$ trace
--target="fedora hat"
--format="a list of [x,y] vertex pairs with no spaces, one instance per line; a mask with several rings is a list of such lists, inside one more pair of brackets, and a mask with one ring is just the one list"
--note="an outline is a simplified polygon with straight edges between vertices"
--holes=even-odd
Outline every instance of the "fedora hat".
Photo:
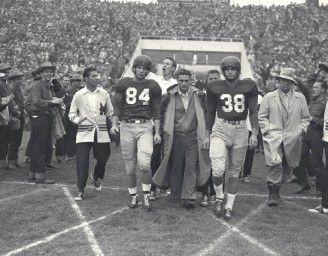
[[14,70],[10,72],[8,76],[8,80],[12,80],[16,78],[22,77],[25,75],[18,70]]
[[56,70],[56,66],[52,65],[51,62],[43,62],[40,66],[36,71],[33,71],[37,74],[38,74],[42,72],[46,69],[52,69],[50,70],[54,71]]
[[6,63],[0,63],[0,72],[2,72],[10,70],[12,67]]
[[82,81],[83,80],[81,75],[77,74],[74,74],[71,79],[71,81]]
[[320,69],[326,69],[324,70],[328,71],[328,62],[319,62],[318,67]]
[[295,69],[291,68],[281,68],[280,74],[275,76],[275,78],[288,80],[293,82],[293,83],[297,84],[297,81],[293,78],[295,75]]

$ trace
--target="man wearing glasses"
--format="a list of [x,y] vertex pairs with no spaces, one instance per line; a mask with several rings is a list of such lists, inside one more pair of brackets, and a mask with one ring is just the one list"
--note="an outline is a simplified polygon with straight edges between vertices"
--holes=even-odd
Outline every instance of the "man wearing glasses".
[[290,168],[294,168],[298,166],[300,161],[302,144],[302,138],[306,132],[310,122],[310,118],[309,111],[306,100],[303,94],[292,90],[293,85],[297,83],[294,79],[294,69],[288,68],[283,68],[280,73],[276,78],[278,85],[278,89],[265,95],[263,98],[258,115],[259,123],[263,136],[263,140],[265,159],[266,163],[269,167],[267,178],[267,182],[269,190],[268,206],[277,206],[280,200],[279,190],[283,181],[284,173]]

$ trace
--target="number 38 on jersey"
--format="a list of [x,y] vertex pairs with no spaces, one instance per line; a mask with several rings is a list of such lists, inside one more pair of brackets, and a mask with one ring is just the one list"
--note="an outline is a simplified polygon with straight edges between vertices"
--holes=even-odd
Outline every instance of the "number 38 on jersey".
[[237,94],[233,96],[229,94],[223,94],[220,96],[220,100],[224,101],[224,105],[222,106],[222,110],[225,112],[230,112],[234,110],[235,112],[240,113],[244,112],[245,108],[245,96],[242,94]]
[[149,88],[147,88],[143,89],[141,93],[139,94],[137,89],[133,87],[130,87],[126,89],[126,103],[130,105],[136,104],[138,100],[142,105],[149,105],[150,98],[149,93]]

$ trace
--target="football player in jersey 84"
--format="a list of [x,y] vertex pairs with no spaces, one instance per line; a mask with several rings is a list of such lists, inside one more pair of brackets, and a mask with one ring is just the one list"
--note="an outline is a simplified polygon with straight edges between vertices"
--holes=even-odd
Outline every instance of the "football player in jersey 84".
[[[161,97],[162,91],[157,81],[145,79],[150,71],[151,65],[151,58],[145,55],[140,55],[135,58],[132,69],[134,74],[133,78],[124,78],[119,81],[115,89],[113,100],[114,111],[112,127],[110,131],[112,134],[116,134],[120,131],[120,136],[122,153],[126,168],[127,176],[128,190],[131,197],[130,208],[134,208],[138,207],[138,200],[136,178],[136,174],[137,162],[142,173],[142,185],[144,206],[147,210],[151,210],[151,205],[149,199],[149,195],[151,187],[151,181],[152,177],[150,163],[153,150],[153,143],[161,143],[160,128],[160,117]],[[153,136],[153,125],[151,119],[154,121],[155,133]],[[121,120],[120,130],[118,127],[118,120]]]

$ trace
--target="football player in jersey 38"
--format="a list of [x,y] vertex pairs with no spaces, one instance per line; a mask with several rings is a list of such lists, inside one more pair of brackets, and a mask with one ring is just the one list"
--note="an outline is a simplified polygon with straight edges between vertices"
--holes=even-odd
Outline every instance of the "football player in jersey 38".
[[[257,144],[258,116],[258,89],[256,83],[252,80],[240,80],[241,66],[240,60],[236,57],[232,56],[228,56],[223,59],[221,65],[221,70],[225,80],[216,80],[208,84],[207,95],[206,134],[205,136],[204,147],[210,149],[210,155],[212,166],[213,183],[216,194],[216,201],[214,211],[218,217],[222,216],[227,220],[232,219],[232,211],[234,202],[237,192],[239,174],[243,165],[248,146],[255,148]],[[246,124],[246,119],[248,111],[252,128],[252,136],[248,139],[248,130]],[[226,200],[224,200],[223,184],[224,180],[224,172],[228,180]]]

